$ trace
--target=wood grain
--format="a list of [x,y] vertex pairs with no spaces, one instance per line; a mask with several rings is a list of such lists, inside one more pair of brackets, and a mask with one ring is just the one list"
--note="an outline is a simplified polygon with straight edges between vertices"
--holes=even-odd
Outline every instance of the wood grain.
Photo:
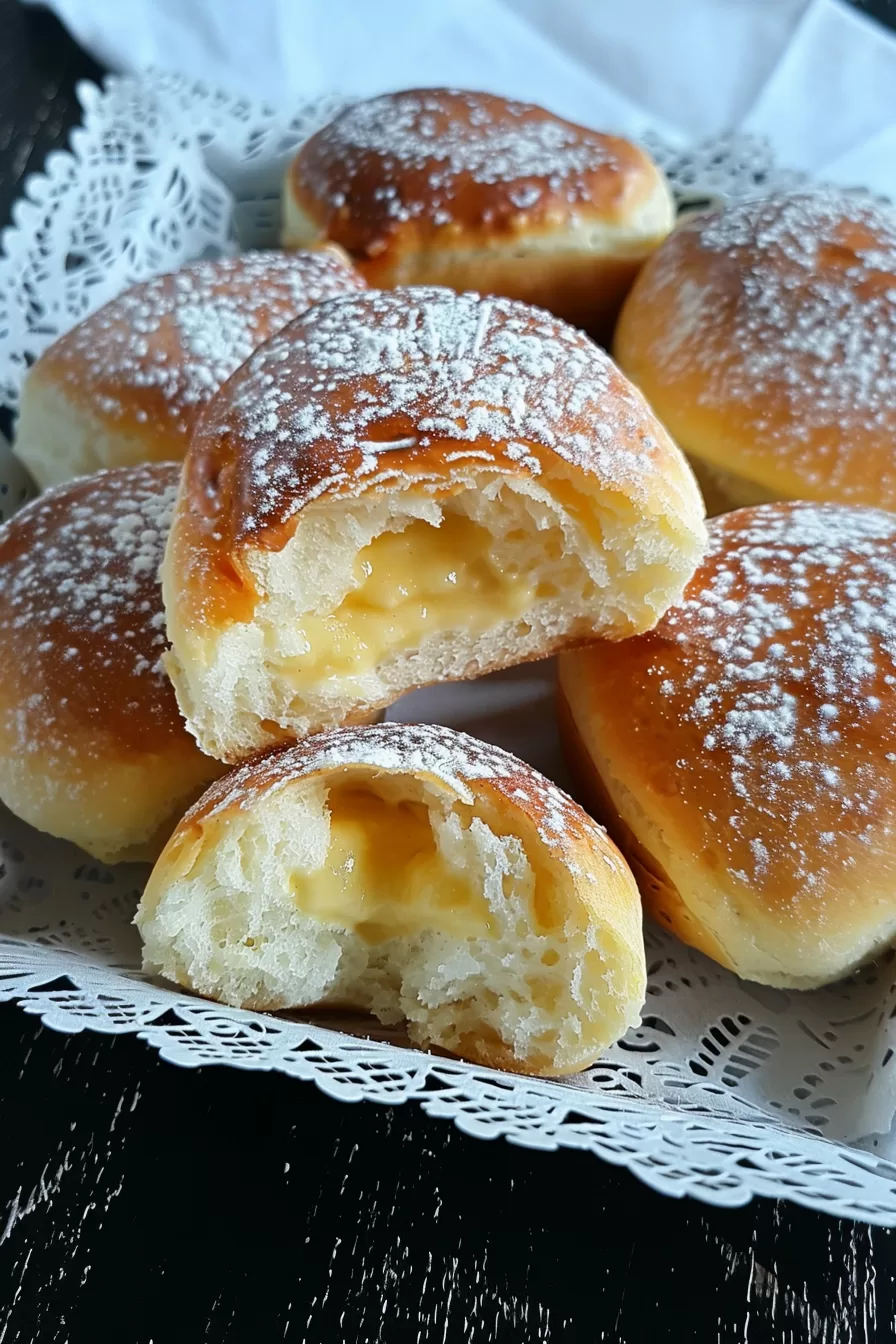
[[[4,1153],[0,1207],[0,1281],[10,1286],[0,1318],[3,1343],[107,1338],[143,1344],[185,1340],[420,1341],[682,1340],[822,1340],[829,1344],[876,1340],[875,1321],[893,1320],[893,1275],[879,1272],[892,1250],[893,1235],[762,1200],[742,1210],[719,1211],[655,1196],[630,1176],[583,1155],[535,1153],[473,1139],[413,1108],[338,1104],[283,1076],[173,1068],[132,1038],[61,1037],[7,1007],[0,1011],[0,1033],[9,1070],[0,1105]],[[128,1322],[117,1336],[107,1322]]]
[[[471,1139],[413,1107],[336,1104],[312,1087],[280,1076],[174,1068],[132,1037],[60,1036],[10,1006],[0,1009],[0,1036],[5,1080],[0,1092],[0,1344],[254,1342],[328,1343],[553,1344],[557,1341],[706,1341],[863,1344],[896,1337],[896,1235],[768,1201],[728,1212],[658,1197],[626,1173],[576,1153],[545,1154]],[[5,220],[24,174],[38,167],[78,119],[73,81],[99,73],[49,17],[0,0],[0,221]]]

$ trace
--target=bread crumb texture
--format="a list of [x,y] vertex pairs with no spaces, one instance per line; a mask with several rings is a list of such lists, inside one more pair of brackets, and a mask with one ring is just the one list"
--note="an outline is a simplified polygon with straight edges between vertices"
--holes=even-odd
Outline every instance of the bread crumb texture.
[[210,790],[186,818],[157,866],[138,915],[147,968],[228,1003],[264,1009],[343,1006],[371,1011],[386,1024],[405,1022],[412,1040],[492,1065],[548,1074],[579,1070],[637,1019],[645,987],[637,891],[624,863],[600,828],[554,785],[499,748],[437,726],[385,724],[330,733],[243,766]]

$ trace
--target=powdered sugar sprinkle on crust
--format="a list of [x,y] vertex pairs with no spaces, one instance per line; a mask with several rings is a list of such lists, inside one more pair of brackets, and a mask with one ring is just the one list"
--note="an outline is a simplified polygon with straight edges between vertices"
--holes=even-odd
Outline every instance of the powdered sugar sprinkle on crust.
[[[351,295],[317,306],[262,347],[208,410],[198,440],[224,434],[242,455],[241,470],[246,476],[244,533],[284,521],[312,499],[338,486],[358,491],[403,478],[409,455],[420,450],[424,477],[426,449],[449,440],[450,461],[536,475],[540,468],[534,448],[548,449],[569,464],[641,498],[666,443],[639,394],[618,374],[608,357],[579,332],[542,311],[514,301],[430,287]],[[444,477],[444,463],[430,466],[433,478]]]
[[608,842],[605,831],[558,787],[507,751],[441,725],[386,723],[332,730],[240,766],[211,787],[184,820],[207,818],[234,807],[249,808],[260,794],[294,783],[309,775],[359,766],[390,773],[433,776],[467,803],[474,802],[473,784],[490,782],[534,820],[545,845],[570,863],[570,842],[587,841],[621,870],[622,866]]
[[[547,195],[561,193],[570,204],[589,202],[593,191],[590,175],[614,160],[605,136],[562,121],[532,105],[458,90],[423,90],[384,95],[349,107],[315,137],[315,153],[309,167],[308,187],[326,195],[328,207],[336,211],[344,207],[351,184],[364,165],[376,159],[381,180],[373,194],[384,217],[400,223],[426,216],[436,225],[448,225],[456,215],[454,195],[460,178],[480,185],[510,185],[510,202],[519,211],[531,210]],[[323,176],[315,166],[319,159],[331,170]]]
[[[733,815],[720,819],[748,844],[749,863],[737,876],[760,883],[772,862],[785,857],[808,891],[822,880],[826,866],[816,850],[822,815],[831,852],[843,836],[878,838],[889,823],[881,817],[878,786],[882,771],[891,771],[881,751],[896,732],[896,516],[882,511],[805,503],[764,506],[716,520],[710,527],[710,552],[683,602],[667,614],[657,632],[678,644],[675,675],[660,657],[649,670],[661,697],[703,731],[702,750],[729,781],[736,803]],[[693,763],[682,759],[676,768],[688,772]]]
[[154,418],[160,403],[174,433],[188,435],[198,410],[267,337],[320,300],[365,287],[363,280],[333,252],[321,251],[296,253],[256,252],[225,259],[201,261],[131,287],[65,335],[49,352],[55,370],[61,368],[64,379],[82,392],[92,387],[98,393],[95,404],[104,417],[115,420],[127,414],[146,424],[150,412],[141,403],[149,394]]
[[[696,364],[702,373],[701,405],[725,409],[732,401],[746,403],[758,434],[795,460],[808,479],[819,478],[841,498],[850,499],[856,460],[850,437],[861,433],[896,439],[896,213],[859,196],[826,188],[785,196],[732,202],[714,216],[697,218],[657,254],[649,272],[651,288],[670,292],[672,307],[667,333],[655,346],[651,357],[673,376],[685,375]],[[802,453],[803,442],[815,442],[820,431],[828,431],[838,447],[818,464],[817,451]],[[720,258],[714,269],[704,271],[700,251]],[[692,275],[688,253],[695,246],[700,275]],[[781,419],[782,399],[790,415]]]
[[178,464],[165,463],[110,470],[54,488],[24,508],[0,532],[0,640],[20,656],[29,694],[26,702],[7,709],[4,729],[21,752],[71,755],[67,769],[76,770],[78,757],[89,750],[82,736],[71,741],[65,724],[90,719],[101,733],[110,721],[109,687],[126,718],[132,710],[149,731],[161,732],[174,726],[182,731],[172,691],[159,661],[166,644],[164,615],[158,574],[178,486]]

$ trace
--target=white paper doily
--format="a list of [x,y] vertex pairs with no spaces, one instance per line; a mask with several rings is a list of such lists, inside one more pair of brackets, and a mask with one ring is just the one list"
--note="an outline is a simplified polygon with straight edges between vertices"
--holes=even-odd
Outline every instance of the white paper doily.
[[[629,1168],[657,1190],[733,1206],[761,1193],[884,1224],[896,1226],[896,1143],[888,1137],[895,1106],[896,959],[893,955],[841,986],[800,996],[746,985],[663,932],[647,927],[649,988],[643,1023],[589,1072],[567,1082],[541,1082],[492,1072],[411,1049],[365,1021],[303,1020],[239,1011],[195,999],[141,975],[138,937],[130,924],[145,871],[133,866],[106,869],[65,844],[41,836],[0,808],[0,994],[63,1031],[136,1032],[174,1063],[277,1070],[312,1081],[339,1100],[414,1101],[472,1134],[542,1148],[577,1147]],[[287,115],[168,76],[110,80],[105,91],[81,85],[84,124],[73,136],[71,152],[52,154],[43,174],[28,178],[0,256],[0,401],[14,408],[24,368],[53,338],[128,284],[200,255],[276,240],[280,172],[294,148],[337,102]],[[551,667],[537,666],[467,685],[422,692],[402,703],[395,717],[438,719],[502,743],[564,783],[553,724]],[[651,143],[684,203],[791,183],[759,141],[732,137],[684,154]],[[29,493],[27,478],[0,442],[0,516],[8,516]]]

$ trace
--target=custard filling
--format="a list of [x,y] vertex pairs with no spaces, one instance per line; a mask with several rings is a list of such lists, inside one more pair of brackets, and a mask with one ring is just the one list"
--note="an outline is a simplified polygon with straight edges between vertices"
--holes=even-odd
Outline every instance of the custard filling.
[[299,633],[307,647],[297,661],[299,674],[313,681],[325,676],[359,675],[373,669],[388,652],[418,647],[429,633],[447,630],[464,630],[476,635],[503,621],[517,620],[530,606],[537,591],[527,576],[498,566],[492,553],[492,537],[486,529],[464,515],[446,512],[439,527],[417,520],[401,532],[386,532],[373,539],[355,558],[351,589],[332,613],[302,615]]
[[372,945],[425,932],[440,932],[456,937],[475,938],[493,936],[496,932],[485,896],[461,872],[451,867],[439,852],[426,804],[413,801],[389,801],[367,787],[347,784],[334,787],[329,791],[330,843],[323,865],[312,871],[293,874],[291,888],[296,907],[306,916],[350,930]]

